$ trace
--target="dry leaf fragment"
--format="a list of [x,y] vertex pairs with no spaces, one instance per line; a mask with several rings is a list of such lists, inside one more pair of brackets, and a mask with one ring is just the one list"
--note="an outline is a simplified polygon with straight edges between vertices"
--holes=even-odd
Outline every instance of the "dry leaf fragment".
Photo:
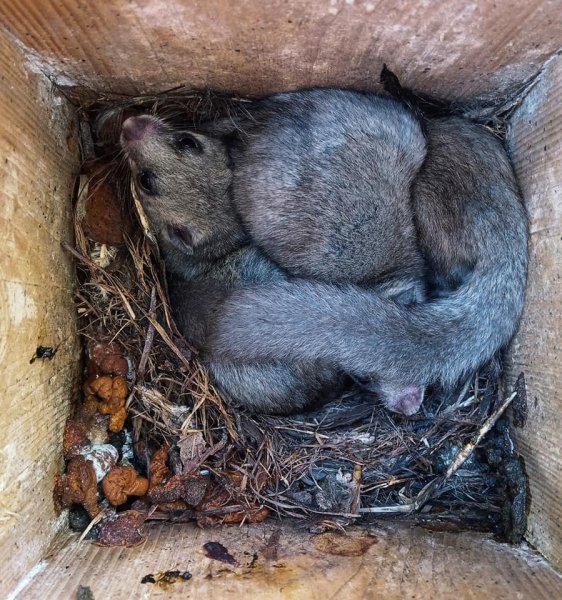
[[198,457],[203,455],[206,449],[206,443],[201,432],[197,431],[188,433],[180,438],[177,443],[177,445],[180,451],[180,457],[181,461],[184,466]]

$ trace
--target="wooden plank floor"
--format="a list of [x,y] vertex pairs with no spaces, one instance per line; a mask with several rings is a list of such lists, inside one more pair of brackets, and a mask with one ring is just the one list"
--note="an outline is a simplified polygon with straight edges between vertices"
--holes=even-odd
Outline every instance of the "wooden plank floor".
[[[76,535],[72,537],[35,569],[35,576],[12,597],[20,599],[76,599],[79,586],[88,586],[95,600],[206,598],[225,600],[244,598],[316,600],[395,599],[440,599],[549,600],[562,597],[562,578],[539,557],[527,548],[515,548],[494,542],[489,536],[469,533],[432,532],[407,526],[389,525],[351,530],[347,536],[331,533],[314,536],[292,524],[271,522],[260,525],[202,530],[190,525],[157,524],[147,528],[148,536],[145,545],[134,549],[100,548],[88,542],[78,543]],[[192,575],[191,580],[178,582],[164,589],[150,583],[140,583],[147,574],[173,569],[188,570]],[[207,558],[202,546],[209,541],[221,542],[238,563],[234,565]]]

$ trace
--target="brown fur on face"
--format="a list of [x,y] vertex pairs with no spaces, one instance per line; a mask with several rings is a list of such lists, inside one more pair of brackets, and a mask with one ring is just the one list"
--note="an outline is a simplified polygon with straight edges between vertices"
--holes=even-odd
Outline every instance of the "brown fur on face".
[[[132,133],[133,139],[127,139],[125,128],[121,138],[121,144],[129,161],[134,185],[160,244],[172,260],[185,253],[210,258],[229,252],[240,244],[245,235],[230,200],[229,189],[233,178],[227,150],[222,141],[184,129],[175,129],[168,126],[160,119],[147,115],[143,115],[125,120],[124,128],[133,121],[133,126],[140,130]],[[148,191],[143,185],[148,176],[152,188]]]

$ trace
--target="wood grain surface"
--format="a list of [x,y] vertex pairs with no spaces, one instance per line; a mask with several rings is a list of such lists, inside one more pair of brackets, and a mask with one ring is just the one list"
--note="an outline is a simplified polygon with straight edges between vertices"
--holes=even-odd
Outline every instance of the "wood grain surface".
[[72,0],[0,0],[0,21],[30,53],[32,60],[62,86],[78,86],[81,92],[94,97],[101,91],[133,95],[177,86],[206,87],[252,96],[312,86],[341,86],[375,90],[384,61],[410,85],[452,98],[503,92],[538,71],[545,59],[562,46],[562,0],[313,0],[102,0],[95,2]]
[[[193,525],[154,525],[149,528],[146,544],[133,549],[97,547],[88,542],[68,541],[44,561],[30,584],[22,588],[18,598],[29,600],[61,600],[74,599],[79,586],[88,587],[96,600],[180,599],[334,600],[426,600],[430,599],[481,600],[551,600],[562,596],[562,579],[539,557],[527,549],[515,549],[480,534],[433,532],[398,525],[378,526],[367,529],[351,528],[348,535],[329,533],[312,536],[299,523],[269,521],[260,525],[201,530]],[[192,574],[190,581],[178,582],[165,589],[140,581],[147,575],[175,569]],[[203,547],[209,541],[220,542],[238,563],[231,565],[208,557]]]
[[[44,553],[57,528],[52,498],[54,475],[61,466],[63,428],[74,392],[79,357],[73,297],[74,270],[60,243],[72,239],[71,216],[71,197],[78,161],[78,153],[71,110],[43,76],[30,73],[24,69],[22,54],[0,34],[0,237],[2,247],[0,253],[0,562],[0,598],[6,593]],[[57,352],[51,360],[39,359],[30,364],[38,346],[53,347]]]
[[508,363],[509,381],[513,382],[520,371],[524,371],[527,379],[528,408],[529,414],[526,426],[517,435],[524,455],[531,488],[532,503],[527,538],[562,570],[562,213],[562,61],[559,56],[549,64],[541,79],[512,118],[509,134],[511,152],[530,216],[530,265],[526,307],[520,331],[514,342]]

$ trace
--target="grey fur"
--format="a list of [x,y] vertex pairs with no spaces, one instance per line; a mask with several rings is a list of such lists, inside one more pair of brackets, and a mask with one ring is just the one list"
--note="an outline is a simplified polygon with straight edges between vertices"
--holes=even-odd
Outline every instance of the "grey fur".
[[[516,330],[523,307],[527,265],[527,219],[513,171],[501,143],[484,128],[454,117],[427,122],[429,148],[426,160],[413,185],[412,203],[421,250],[427,263],[435,298],[426,303],[405,306],[353,285],[334,285],[297,279],[255,289],[246,289],[235,292],[222,307],[210,344],[213,352],[235,360],[325,360],[354,375],[377,380],[389,403],[398,406],[413,389],[437,382],[450,387],[483,364],[508,343]],[[280,138],[264,125],[255,141],[250,133],[239,152],[253,158],[256,172],[260,169],[259,154],[253,153],[252,146],[276,148]],[[298,163],[302,149],[297,147],[293,158],[287,149],[276,166],[264,157],[268,172],[284,172],[287,164]],[[252,236],[258,239],[259,220],[245,214]],[[278,224],[280,237],[290,228],[290,223]],[[331,180],[320,168],[315,172],[319,179]],[[318,188],[329,197],[330,189],[317,181]],[[314,160],[314,147],[310,147],[307,160]],[[249,211],[267,209],[249,205]],[[360,190],[353,190],[357,198],[363,198]],[[256,196],[262,204],[266,197]]]
[[[283,414],[300,410],[329,400],[343,390],[344,379],[338,369],[315,362],[289,364],[278,361],[264,361],[253,363],[242,361],[231,362],[214,358],[210,352],[201,355],[209,369],[213,382],[223,394],[252,411]],[[169,278],[171,301],[179,328],[196,347],[204,348],[209,326],[220,313],[222,303],[235,289],[244,289],[245,285],[285,280],[283,274],[255,248],[245,246],[221,259],[207,264],[208,270],[187,280],[184,271],[181,277],[173,276]]]
[[[239,142],[232,145],[231,154],[234,165],[233,197],[236,208],[253,241],[292,276],[324,281],[367,284],[393,278],[419,280],[423,278],[424,264],[418,249],[410,198],[410,188],[426,154],[426,142],[418,121],[406,107],[393,99],[342,90],[311,90],[272,96],[249,107],[250,117],[234,122],[241,131]],[[231,120],[213,127],[230,127]]]
[[[233,145],[232,153],[241,173],[235,173],[234,189],[237,200],[255,194],[258,207],[267,204],[261,215],[267,226],[262,235],[249,207],[231,206],[228,190],[231,175],[224,145],[212,136],[188,132],[199,142],[202,152],[179,152],[172,147],[182,132],[172,130],[153,117],[142,117],[152,130],[140,143],[121,142],[128,154],[134,178],[144,169],[155,175],[156,195],[141,194],[142,203],[154,228],[169,269],[181,277],[172,281],[172,299],[182,331],[197,345],[206,349],[209,326],[219,318],[222,305],[238,290],[287,280],[283,272],[249,242],[237,215],[254,231],[259,242],[293,274],[305,274],[329,281],[359,281],[384,296],[408,304],[424,297],[423,262],[417,246],[408,190],[425,154],[425,142],[417,121],[395,101],[339,91],[315,91],[299,94],[281,95],[257,104],[250,120],[244,123],[244,134],[258,143]],[[276,361],[251,364],[243,358],[218,362],[211,350],[205,356],[216,383],[225,393],[254,410],[270,412],[292,412],[340,391],[341,372],[328,361]],[[261,123],[268,125],[281,122],[280,134],[288,133],[300,161],[287,170],[283,180],[259,161],[260,152],[267,157],[267,149],[259,147]],[[307,161],[303,148],[312,142],[316,152],[323,156],[323,164]],[[346,117],[338,117],[338,111],[326,111],[326,102],[334,102],[334,94]],[[268,156],[272,167],[285,159],[283,152],[274,155]],[[278,197],[285,201],[273,205],[267,200]],[[314,127],[305,129],[298,124],[310,121]],[[251,148],[253,155],[245,153],[243,166],[240,154]],[[329,200],[320,208],[315,200]],[[330,173],[330,177],[323,181],[320,173]],[[355,188],[351,194],[347,188],[352,182]],[[316,190],[317,179],[324,187]],[[390,407],[405,412],[398,405]]]
[[[152,117],[141,117],[151,130],[136,141],[120,140],[129,160],[135,182],[141,172],[151,171],[155,179],[155,194],[147,194],[136,182],[136,187],[170,272],[169,282],[171,298],[179,328],[196,347],[204,347],[210,323],[217,318],[222,304],[232,291],[249,286],[287,280],[285,274],[250,243],[230,205],[229,191],[232,175],[225,146],[218,140],[191,132],[183,132],[166,127],[163,123]],[[321,365],[314,361],[291,365],[277,361],[249,364],[241,360],[235,364],[225,360],[216,360],[207,352],[203,357],[215,384],[224,395],[256,412],[284,413],[291,412],[328,400],[342,389],[343,377],[337,369]],[[183,135],[192,136],[200,146],[200,150],[189,148],[180,151],[174,144]]]

